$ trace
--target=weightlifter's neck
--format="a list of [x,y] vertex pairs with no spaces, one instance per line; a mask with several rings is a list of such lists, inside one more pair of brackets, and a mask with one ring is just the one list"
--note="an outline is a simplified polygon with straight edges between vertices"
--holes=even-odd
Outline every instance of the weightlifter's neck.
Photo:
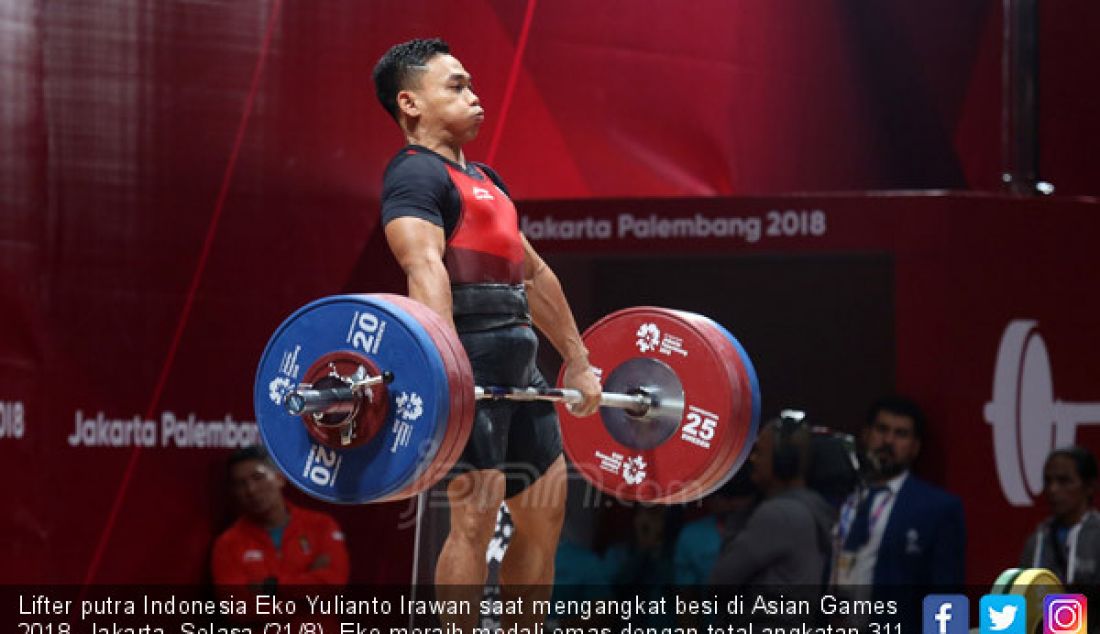
[[449,139],[440,137],[436,135],[419,134],[416,129],[406,132],[406,139],[408,144],[413,145],[418,145],[426,148],[463,167],[466,167],[466,163],[463,150],[462,145]]

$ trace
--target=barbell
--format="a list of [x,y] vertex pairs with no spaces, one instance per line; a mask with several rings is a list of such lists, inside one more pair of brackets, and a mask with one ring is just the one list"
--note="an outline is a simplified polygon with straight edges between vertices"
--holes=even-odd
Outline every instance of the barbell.
[[723,485],[743,463],[755,440],[760,412],[759,386],[752,363],[737,339],[716,322],[699,314],[657,307],[637,307],[617,311],[596,322],[582,334],[591,364],[605,387],[598,412],[580,419],[566,405],[582,400],[578,390],[474,385],[473,373],[457,333],[431,309],[402,295],[337,295],[316,300],[294,312],[278,327],[265,348],[258,367],[254,393],[257,424],[275,463],[293,484],[311,496],[337,503],[371,503],[407,498],[426,490],[449,473],[467,444],[477,400],[550,401],[558,403],[564,449],[577,471],[597,488],[622,499],[675,504],[699,498]]
[[[364,366],[358,366],[355,373],[348,377],[339,376],[334,367],[330,367],[330,377],[337,380],[333,386],[315,390],[311,384],[304,384],[286,396],[284,406],[291,415],[313,414],[315,421],[322,421],[325,414],[342,413],[347,414],[336,423],[318,422],[324,426],[335,427],[341,430],[341,445],[351,445],[356,434],[356,422],[353,414],[364,398],[371,399],[371,393],[365,389],[380,383],[392,383],[392,373],[384,371],[381,375],[367,376]],[[500,386],[475,386],[475,400],[496,400],[561,402],[572,405],[581,403],[584,399],[582,392],[574,389],[550,388],[523,388]],[[682,410],[682,402],[679,407],[660,398],[653,388],[641,387],[638,393],[633,394],[602,392],[599,403],[603,407],[620,408],[639,418],[649,419],[661,408]]]

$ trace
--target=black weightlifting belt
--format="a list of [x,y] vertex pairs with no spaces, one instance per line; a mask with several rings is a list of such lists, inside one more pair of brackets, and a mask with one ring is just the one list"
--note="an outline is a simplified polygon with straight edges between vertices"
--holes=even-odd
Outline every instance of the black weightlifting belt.
[[452,286],[452,312],[456,328],[459,333],[482,331],[519,325],[532,325],[525,289],[522,284],[518,285],[484,283],[482,284],[465,284]]

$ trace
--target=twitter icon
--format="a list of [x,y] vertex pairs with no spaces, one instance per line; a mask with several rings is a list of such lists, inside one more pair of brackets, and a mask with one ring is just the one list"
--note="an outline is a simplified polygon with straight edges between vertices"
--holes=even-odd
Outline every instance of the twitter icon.
[[980,634],[1026,634],[1026,599],[1023,595],[987,594],[980,599],[979,612]]

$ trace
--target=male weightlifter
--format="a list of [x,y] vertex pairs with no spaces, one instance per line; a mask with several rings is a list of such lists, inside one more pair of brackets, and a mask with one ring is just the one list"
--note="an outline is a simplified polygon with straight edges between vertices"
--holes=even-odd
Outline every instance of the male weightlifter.
[[[390,161],[384,176],[382,215],[387,242],[407,277],[409,296],[429,306],[454,325],[470,359],[477,385],[548,386],[535,365],[537,341],[532,322],[565,359],[564,385],[581,391],[585,401],[574,408],[577,415],[590,415],[598,406],[601,389],[558,279],[519,231],[517,212],[500,177],[488,166],[466,160],[462,147],[477,136],[485,113],[472,87],[471,77],[441,39],[415,39],[392,47],[378,62],[372,74],[379,100],[400,127],[408,144]],[[487,575],[485,556],[501,501],[508,498],[515,529],[499,573],[505,598],[548,599],[553,580],[553,560],[563,519],[566,482],[560,427],[550,402],[479,402],[471,436],[447,487],[451,516],[450,532],[437,562],[435,579],[438,597],[470,600],[475,608]],[[452,618],[468,632],[477,619],[476,608],[470,616]],[[504,618],[528,626],[541,619],[528,615]]]

